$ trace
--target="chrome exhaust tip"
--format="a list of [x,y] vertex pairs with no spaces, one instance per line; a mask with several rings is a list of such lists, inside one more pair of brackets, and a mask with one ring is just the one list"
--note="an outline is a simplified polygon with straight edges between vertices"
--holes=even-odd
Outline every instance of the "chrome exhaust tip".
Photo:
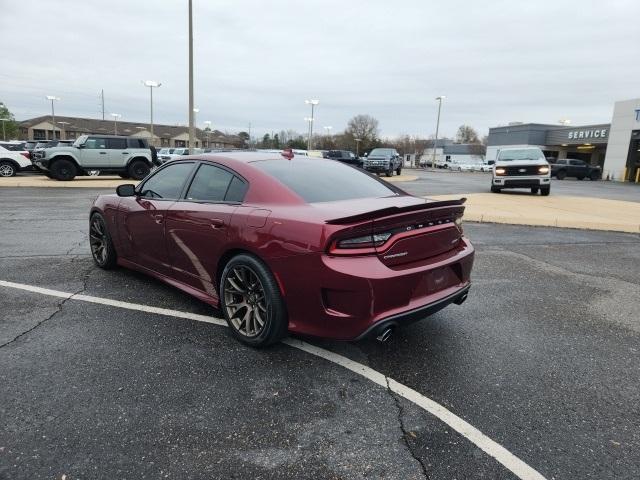
[[393,327],[387,327],[382,330],[382,331],[376,338],[376,340],[382,343],[383,343],[389,340],[393,333]]
[[468,292],[465,292],[464,294],[455,299],[453,303],[457,304],[455,305],[460,305],[465,302],[468,296]]

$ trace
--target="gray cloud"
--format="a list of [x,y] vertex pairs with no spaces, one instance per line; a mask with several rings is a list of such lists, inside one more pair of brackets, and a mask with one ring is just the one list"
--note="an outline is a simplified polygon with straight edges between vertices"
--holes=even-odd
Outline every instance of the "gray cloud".
[[[485,133],[488,127],[512,121],[556,122],[559,118],[570,118],[574,124],[609,122],[614,101],[638,96],[640,31],[637,27],[640,2],[629,0],[600,1],[578,0],[525,2],[509,1],[476,2],[456,0],[441,2],[418,0],[318,1],[194,0],[195,48],[195,93],[199,124],[210,119],[217,129],[244,130],[251,121],[255,133],[292,128],[304,132],[305,98],[320,98],[316,126],[331,125],[338,132],[351,116],[362,112],[378,117],[383,134],[432,134],[435,129],[436,95],[446,95],[442,124],[444,134],[453,135],[458,125],[467,122]],[[0,97],[20,119],[48,113],[47,93],[63,97],[56,109],[61,115],[98,116],[100,88],[105,90],[107,113],[118,112],[124,120],[148,120],[148,92],[139,81],[152,78],[164,83],[155,96],[156,121],[173,124],[187,122],[187,1],[67,1],[1,0],[0,37],[5,47],[0,75]]]

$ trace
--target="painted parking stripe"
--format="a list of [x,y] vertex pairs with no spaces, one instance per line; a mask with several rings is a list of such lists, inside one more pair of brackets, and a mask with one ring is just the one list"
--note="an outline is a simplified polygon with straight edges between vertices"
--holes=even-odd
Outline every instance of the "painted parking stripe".
[[[541,474],[496,442],[443,406],[414,390],[365,365],[361,364],[341,355],[294,338],[287,338],[282,342],[289,346],[303,351],[343,367],[404,398],[428,412],[456,431],[496,460],[522,480],[546,480]],[[133,310],[204,322],[221,326],[227,326],[225,320],[209,316],[169,309],[80,294],[58,291],[25,284],[11,282],[0,280],[0,286],[71,300],[75,300]]]

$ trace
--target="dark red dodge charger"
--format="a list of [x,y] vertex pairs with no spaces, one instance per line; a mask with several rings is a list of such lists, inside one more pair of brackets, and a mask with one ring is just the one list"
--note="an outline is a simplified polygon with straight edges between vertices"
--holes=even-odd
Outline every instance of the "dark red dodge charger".
[[424,318],[451,303],[462,304],[469,290],[474,249],[462,233],[463,200],[432,201],[419,198],[354,167],[331,160],[301,157],[289,159],[270,153],[231,153],[186,158],[164,164],[138,185],[120,185],[116,195],[100,195],[90,211],[90,247],[97,266],[107,269],[119,265],[144,272],[221,309],[235,337],[252,346],[268,345],[281,339],[288,332],[344,340],[360,339],[370,334],[385,340],[395,327]]

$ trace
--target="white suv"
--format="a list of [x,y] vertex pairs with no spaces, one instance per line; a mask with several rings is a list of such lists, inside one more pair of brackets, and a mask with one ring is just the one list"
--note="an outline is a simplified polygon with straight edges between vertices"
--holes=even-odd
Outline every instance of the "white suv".
[[29,158],[29,153],[26,151],[10,151],[0,145],[0,177],[10,177],[15,176],[17,172],[27,170],[32,170],[33,166]]
[[534,194],[540,193],[544,196],[550,195],[551,178],[550,173],[551,169],[541,150],[537,147],[522,147],[518,148],[506,148],[500,150],[492,170],[491,192],[498,193],[503,189],[516,188],[528,188]]

